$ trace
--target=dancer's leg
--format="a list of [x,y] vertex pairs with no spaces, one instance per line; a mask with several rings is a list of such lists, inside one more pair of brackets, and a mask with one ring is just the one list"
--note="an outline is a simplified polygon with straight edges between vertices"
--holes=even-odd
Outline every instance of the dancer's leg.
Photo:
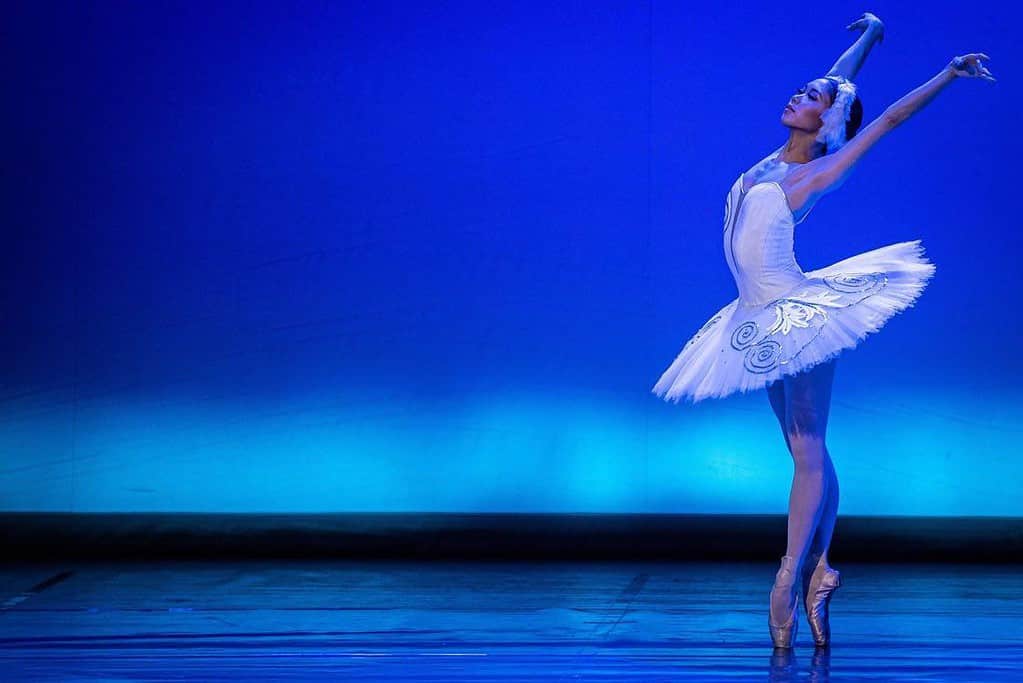
[[[827,495],[817,528],[810,548],[809,555],[814,557],[823,555],[824,563],[828,564],[827,554],[830,546],[836,521],[839,502],[839,484],[834,465],[829,453],[825,446],[825,462],[827,482]],[[813,567],[808,567],[811,572]]]
[[[810,546],[809,555],[816,556],[824,555],[827,564],[827,551],[830,545],[836,520],[839,501],[839,484],[832,460],[825,445],[825,462],[827,482],[825,500],[824,505],[817,528]],[[787,450],[791,453],[791,448],[786,419],[785,381],[780,379],[767,386],[768,398],[784,437]],[[804,570],[813,570],[804,566]]]
[[775,381],[767,386],[767,392],[770,404],[778,422],[784,437],[786,445],[786,449],[791,453],[791,447],[786,426],[786,414],[785,383],[783,378]]
[[[827,475],[825,437],[836,358],[801,373],[784,378],[786,433],[795,468],[789,501],[788,532],[786,555],[795,558],[795,576],[799,576],[825,508],[829,484]],[[772,592],[771,608],[774,615],[787,615],[798,586],[798,581],[785,586],[778,586]],[[781,616],[776,616],[775,623],[781,623]]]

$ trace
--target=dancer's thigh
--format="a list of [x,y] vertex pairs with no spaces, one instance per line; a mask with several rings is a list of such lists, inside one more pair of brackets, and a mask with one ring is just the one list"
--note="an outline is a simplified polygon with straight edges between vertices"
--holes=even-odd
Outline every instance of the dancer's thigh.
[[819,364],[800,373],[784,377],[785,413],[785,427],[790,439],[797,437],[804,437],[823,442],[825,437],[830,407],[832,387],[837,358],[830,361]]
[[787,433],[786,414],[785,383],[783,379],[778,379],[767,386],[767,391],[769,402],[783,432],[786,442],[788,441]]

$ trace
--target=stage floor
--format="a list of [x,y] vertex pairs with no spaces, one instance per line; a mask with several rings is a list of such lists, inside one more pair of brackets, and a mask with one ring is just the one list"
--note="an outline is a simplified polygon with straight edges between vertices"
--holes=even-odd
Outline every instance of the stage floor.
[[767,627],[767,604],[778,563],[357,561],[343,560],[84,562],[9,564],[0,569],[0,665],[4,680],[239,680],[482,681],[564,680],[579,681],[737,681],[752,680],[1023,681],[1023,571],[1014,565],[832,563],[844,580],[831,601],[832,647],[816,651],[800,605],[800,624],[794,650],[773,650]]

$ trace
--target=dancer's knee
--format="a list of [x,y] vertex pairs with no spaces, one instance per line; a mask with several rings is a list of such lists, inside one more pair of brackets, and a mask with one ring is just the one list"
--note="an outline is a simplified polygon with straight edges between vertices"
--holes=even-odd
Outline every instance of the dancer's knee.
[[827,452],[822,438],[816,435],[797,433],[789,431],[789,439],[791,453],[797,469],[812,471],[819,471],[827,475]]
[[790,440],[795,437],[802,437],[816,439],[823,442],[825,436],[828,413],[809,406],[793,405],[786,411],[785,420],[785,428]]

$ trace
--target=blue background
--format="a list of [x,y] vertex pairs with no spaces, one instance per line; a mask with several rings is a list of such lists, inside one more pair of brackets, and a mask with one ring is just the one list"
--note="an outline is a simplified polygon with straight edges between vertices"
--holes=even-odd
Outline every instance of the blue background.
[[807,271],[886,244],[920,238],[938,271],[919,302],[838,360],[827,442],[841,480],[841,515],[1023,515],[1020,319],[1020,227],[1014,207],[1019,150],[1018,22],[1003,12],[951,3],[799,6],[652,2],[373,2],[27,4],[5,10],[6,140],[0,394],[0,509],[11,511],[453,511],[786,513],[793,465],[764,391],[688,406],[664,403],[649,390],[689,337],[736,293],[720,244],[724,196],[738,174],[786,141],[780,110],[794,89],[823,74],[858,35],[844,28],[867,8],[885,20],[888,33],[857,76],[868,122],[959,54],[985,52],[998,83],[961,79],[868,152],[841,190],[824,198],[796,234],[797,259]]

